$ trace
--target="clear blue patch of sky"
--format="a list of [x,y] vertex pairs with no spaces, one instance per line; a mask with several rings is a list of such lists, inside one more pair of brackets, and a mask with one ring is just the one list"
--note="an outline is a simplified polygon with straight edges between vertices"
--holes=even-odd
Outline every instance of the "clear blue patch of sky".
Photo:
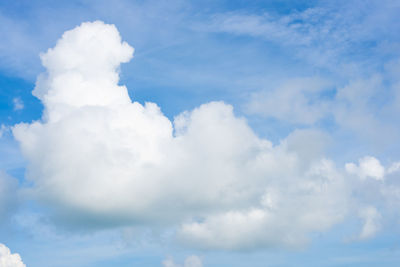
[[[0,73],[0,123],[7,125],[13,125],[20,122],[30,122],[39,119],[42,111],[42,106],[39,100],[33,96],[32,96],[31,92],[35,86],[30,82],[28,82],[20,78],[5,76]],[[19,99],[23,105],[23,108],[18,110],[14,110],[14,99]]]

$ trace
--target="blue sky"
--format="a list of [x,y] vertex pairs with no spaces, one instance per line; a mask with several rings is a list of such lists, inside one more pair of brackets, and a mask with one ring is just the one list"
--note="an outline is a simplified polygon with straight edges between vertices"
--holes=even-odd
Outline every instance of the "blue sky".
[[0,141],[0,242],[0,259],[11,260],[6,267],[33,266],[162,266],[166,267],[261,266],[397,266],[400,261],[399,239],[400,175],[399,129],[400,95],[400,23],[398,19],[400,4],[394,0],[372,1],[149,1],[42,1],[1,1],[0,6]]

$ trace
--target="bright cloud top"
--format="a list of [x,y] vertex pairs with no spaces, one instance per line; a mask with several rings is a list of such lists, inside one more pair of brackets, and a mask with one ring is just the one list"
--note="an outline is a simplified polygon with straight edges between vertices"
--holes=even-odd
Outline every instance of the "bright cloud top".
[[[47,71],[39,77],[33,94],[41,100],[45,109],[41,120],[30,124],[20,123],[12,129],[29,164],[27,177],[34,182],[32,193],[72,223],[89,222],[96,224],[114,226],[129,224],[145,224],[180,225],[178,235],[181,241],[203,248],[230,249],[248,249],[264,246],[298,246],[307,242],[309,233],[328,229],[345,218],[351,205],[347,174],[336,168],[332,161],[324,158],[319,148],[325,137],[319,131],[304,130],[295,132],[276,146],[267,140],[258,138],[243,118],[235,117],[232,106],[219,102],[212,102],[178,115],[172,123],[154,103],[141,104],[130,100],[126,87],[118,85],[120,63],[128,62],[132,58],[133,48],[123,42],[115,26],[97,22],[85,23],[64,34],[55,47],[40,56]],[[361,236],[366,237],[377,231],[375,220],[378,216],[373,207],[359,215],[367,221]],[[360,167],[351,165],[356,173],[381,179],[381,172],[377,164],[369,159],[368,168],[364,168],[364,160],[360,161]]]
[[20,255],[16,253],[12,254],[11,253],[10,249],[3,244],[0,243],[0,266],[3,267],[26,267],[26,266],[22,261]]
[[358,175],[361,179],[366,179],[364,178],[369,177],[378,180],[382,180],[384,177],[385,170],[384,168],[376,158],[369,156],[365,157],[364,157],[359,160],[359,166],[353,163],[347,163],[345,166],[346,170],[350,173]]

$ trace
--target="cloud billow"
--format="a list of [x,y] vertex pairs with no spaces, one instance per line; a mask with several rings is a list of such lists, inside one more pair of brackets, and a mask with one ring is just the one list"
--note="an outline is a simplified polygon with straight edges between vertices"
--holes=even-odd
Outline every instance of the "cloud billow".
[[5,267],[26,267],[26,266],[22,261],[20,255],[16,253],[12,254],[9,248],[3,244],[0,243],[0,266]]
[[332,161],[324,158],[314,145],[325,139],[319,131],[301,131],[294,133],[277,145],[256,135],[243,118],[235,117],[232,106],[219,102],[206,103],[191,111],[184,112],[170,121],[155,103],[132,102],[125,86],[118,85],[120,64],[132,59],[134,49],[122,40],[115,26],[97,22],[85,23],[65,33],[53,48],[40,56],[47,71],[38,78],[33,94],[45,105],[42,120],[14,125],[13,132],[28,162],[27,178],[33,181],[32,193],[60,216],[72,223],[78,224],[88,220],[99,225],[116,226],[137,224],[174,226],[178,227],[177,235],[181,241],[198,247],[233,250],[272,246],[300,246],[307,243],[309,233],[328,229],[345,218],[349,208],[350,190],[346,183],[347,174],[337,169]]

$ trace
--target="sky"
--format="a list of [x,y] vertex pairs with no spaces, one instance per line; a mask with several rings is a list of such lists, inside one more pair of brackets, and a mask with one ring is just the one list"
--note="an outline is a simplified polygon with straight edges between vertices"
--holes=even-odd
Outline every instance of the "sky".
[[296,0],[133,1],[127,0],[103,1],[86,0],[52,1],[5,0],[0,2],[0,187],[0,267],[101,267],[118,266],[125,267],[360,266],[398,266],[400,258],[400,42],[399,0],[310,1]]

